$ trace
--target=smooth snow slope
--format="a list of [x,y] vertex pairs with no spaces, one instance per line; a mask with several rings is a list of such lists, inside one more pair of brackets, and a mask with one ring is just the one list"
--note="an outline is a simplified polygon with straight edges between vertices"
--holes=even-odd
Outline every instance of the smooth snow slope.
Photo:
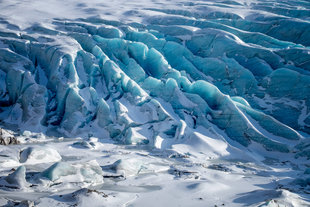
[[[59,190],[77,190],[69,186],[75,183],[79,187],[97,186],[99,190],[113,190],[102,184],[106,169],[114,170],[117,176],[139,175],[144,169],[149,176],[154,175],[166,178],[151,195],[164,196],[162,206],[167,203],[188,206],[201,191],[218,195],[220,191],[227,190],[219,199],[226,200],[230,205],[259,205],[266,200],[276,198],[285,205],[294,205],[295,199],[299,206],[308,199],[304,194],[309,192],[309,166],[306,160],[310,158],[309,138],[310,122],[310,3],[306,1],[289,2],[284,1],[110,1],[38,1],[0,1],[0,123],[3,129],[11,129],[23,143],[31,143],[36,140],[29,137],[48,137],[42,150],[35,144],[25,151],[23,145],[14,146],[10,155],[8,148],[2,148],[3,162],[3,191],[16,188],[22,197],[24,191],[47,192],[36,199],[36,203],[56,202],[48,188],[54,186]],[[132,149],[139,155],[141,145],[152,161],[133,156],[129,159],[123,156],[123,147],[115,163],[108,167],[107,159],[113,157],[113,153],[104,151],[105,147],[94,137],[98,137],[102,142],[114,142],[119,144],[138,145]],[[230,175],[234,179],[253,173],[258,177],[250,178],[249,184],[239,185],[233,190],[234,183],[224,184],[215,176],[210,178],[204,168],[225,172],[227,180]],[[145,205],[145,201],[154,199],[145,194],[139,195],[131,201],[127,195],[120,193],[121,198],[112,205],[121,205],[127,199],[129,205]],[[60,144],[60,149],[56,150],[49,137],[81,137],[87,141]],[[72,202],[83,204],[85,197],[100,196],[100,192],[78,192],[83,194]],[[169,199],[166,192],[175,191],[174,197],[190,195],[184,202]],[[205,197],[201,194],[203,202],[197,206],[220,205],[215,201],[210,202],[211,196]],[[177,176],[182,179],[170,186],[160,185],[171,181],[166,174]],[[267,192],[258,192],[255,182],[265,190],[270,190],[271,197],[263,197]],[[79,150],[87,148],[89,156],[78,158]],[[72,159],[65,159],[68,146],[73,147]],[[185,181],[180,174],[191,175],[199,172],[201,176],[186,176]],[[20,167],[12,174],[5,168]],[[178,185],[185,185],[184,189],[177,193]],[[254,190],[250,195],[243,197],[239,195]],[[251,165],[255,163],[255,167],[245,167],[240,162]],[[11,193],[4,193],[4,197],[12,199]],[[147,182],[144,177],[138,177],[142,183]],[[218,186],[213,193],[209,186]],[[281,190],[283,187],[298,195]],[[186,183],[188,179],[194,179],[193,184]],[[71,201],[59,199],[66,205]],[[268,205],[277,205],[273,199]],[[255,200],[256,194],[264,198]],[[174,166],[186,167],[183,171]],[[177,154],[170,158],[170,151]],[[265,177],[272,177],[272,184]],[[129,185],[136,182],[129,179]],[[239,167],[245,170],[240,172]]]

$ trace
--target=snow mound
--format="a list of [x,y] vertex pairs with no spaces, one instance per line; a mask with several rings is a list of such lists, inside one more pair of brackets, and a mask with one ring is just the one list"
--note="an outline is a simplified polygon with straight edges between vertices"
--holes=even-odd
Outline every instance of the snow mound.
[[61,157],[57,151],[57,150],[49,148],[39,147],[27,147],[29,148],[22,149],[20,153],[20,160],[19,158],[20,163],[27,164],[37,164],[42,163],[57,162],[61,160]]
[[102,169],[96,161],[97,160],[93,160],[88,162],[82,163],[71,164],[64,162],[59,162],[54,164],[50,167],[41,173],[41,176],[46,178],[54,182],[56,181],[59,182],[81,182],[97,184],[103,183]]

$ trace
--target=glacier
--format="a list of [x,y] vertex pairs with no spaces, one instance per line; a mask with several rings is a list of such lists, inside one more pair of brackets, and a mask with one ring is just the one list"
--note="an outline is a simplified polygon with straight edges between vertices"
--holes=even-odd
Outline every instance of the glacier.
[[[310,82],[307,64],[302,65],[289,61],[296,50],[303,54],[299,59],[309,60],[309,49],[304,46],[267,38],[262,34],[248,35],[244,38],[224,30],[219,30],[216,23],[213,29],[197,22],[189,22],[182,18],[176,19],[168,17],[160,22],[155,18],[150,20],[151,26],[166,23],[164,28],[169,29],[170,24],[194,25],[201,29],[181,45],[180,39],[172,40],[170,35],[159,29],[163,33],[155,34],[146,30],[119,23],[118,27],[104,26],[90,26],[85,23],[99,22],[88,18],[83,23],[55,21],[58,30],[48,30],[39,26],[31,27],[29,31],[40,31],[41,35],[55,35],[70,41],[68,46],[59,45],[51,40],[45,43],[20,36],[13,38],[1,37],[5,47],[1,48],[2,57],[1,64],[1,81],[4,85],[1,100],[2,122],[37,131],[56,129],[61,133],[71,136],[87,131],[103,131],[109,136],[127,144],[155,143],[158,137],[165,139],[177,139],[186,136],[186,130],[202,126],[211,130],[213,124],[222,129],[233,140],[247,147],[253,141],[260,143],[268,150],[288,152],[290,147],[267,136],[256,128],[257,124],[270,134],[290,140],[298,140],[302,137],[298,131],[309,132],[309,117],[307,113],[309,105]],[[265,48],[258,42],[261,41],[278,45],[276,49]],[[171,103],[174,115],[169,114],[161,102]],[[182,122],[186,124],[184,132],[180,134]]]
[[[76,5],[77,10],[65,15],[45,11],[48,20],[34,21],[32,15],[26,14],[28,22],[18,16],[10,18],[9,2],[3,3],[4,14],[0,16],[0,127],[32,141],[33,134],[67,140],[78,137],[83,139],[71,144],[74,150],[87,150],[96,151],[105,147],[99,141],[107,138],[116,143],[167,152],[171,149],[194,154],[201,151],[217,159],[248,151],[253,153],[250,157],[261,156],[269,160],[284,156],[306,163],[310,158],[310,14],[310,4],[306,1],[289,2],[285,1],[199,1],[185,2],[135,1],[117,10],[120,1],[102,5],[97,0],[92,2],[79,1]],[[30,147],[26,149],[19,149],[20,159],[7,159],[1,163],[20,167],[12,174],[7,176],[6,181],[21,186],[26,186],[25,165],[40,164],[47,168],[30,181],[36,183],[60,180],[64,183],[69,182],[103,183],[100,163],[63,163],[62,156],[53,148]],[[117,176],[120,169],[135,175],[141,171],[156,172],[156,165],[121,158],[114,161]],[[300,179],[293,182],[295,186],[310,187],[308,173],[304,173]],[[57,1],[48,3],[66,12],[74,7]],[[37,0],[32,8],[25,7],[26,13],[41,7]],[[307,172],[307,164],[301,164],[300,170]],[[69,175],[75,177],[69,181],[60,179]],[[16,6],[13,12],[24,8],[22,4]],[[101,14],[109,9],[116,14]],[[83,168],[90,168],[90,172],[83,173]],[[163,166],[157,166],[159,170],[168,170]],[[45,166],[50,161],[50,167]]]

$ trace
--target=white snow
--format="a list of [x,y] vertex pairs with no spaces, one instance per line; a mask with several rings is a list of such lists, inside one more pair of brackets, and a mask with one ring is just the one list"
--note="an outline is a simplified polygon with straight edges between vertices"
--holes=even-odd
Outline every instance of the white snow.
[[[51,98],[50,105],[42,110],[61,104],[56,96],[68,97],[71,92],[72,105],[80,110],[77,112],[64,102],[64,108],[68,107],[68,114],[60,110],[47,113],[50,122],[58,122],[53,113],[67,118],[62,124],[67,124],[70,130],[66,130],[58,125],[48,128],[42,125],[38,127],[27,123],[17,130],[16,127],[24,123],[23,117],[29,106],[37,105],[39,101],[33,101],[26,108],[21,101],[7,107],[4,113],[0,107],[1,118],[0,127],[15,129],[2,131],[1,137],[17,137],[20,143],[8,146],[0,145],[0,206],[20,204],[25,200],[34,202],[36,206],[157,206],[213,206],[227,206],[231,207],[246,206],[310,206],[310,177],[304,174],[305,169],[309,168],[309,161],[304,157],[296,159],[296,145],[308,139],[305,132],[300,140],[288,140],[273,134],[231,102],[226,104],[231,108],[216,109],[211,113],[200,114],[199,118],[193,113],[194,109],[204,111],[200,105],[185,96],[176,82],[177,87],[170,96],[178,96],[179,111],[169,102],[159,97],[152,98],[148,90],[141,89],[141,96],[133,97],[118,91],[117,84],[113,82],[103,85],[98,82],[95,89],[85,85],[88,80],[82,61],[77,63],[77,71],[70,73],[67,59],[60,60],[67,68],[59,68],[64,84],[70,83],[71,89],[63,92],[60,84],[50,85],[44,69],[38,64],[35,74],[38,78],[38,84],[45,88],[57,86],[56,91],[62,91],[57,95],[42,91],[42,99]],[[234,14],[245,20],[255,19],[257,13],[267,18],[283,16],[267,11],[251,9],[252,5],[267,1],[250,0],[225,1],[137,0],[112,0],[108,1],[96,0],[31,0],[27,1],[9,0],[0,0],[0,37],[3,31],[10,31],[20,36],[17,31],[27,31],[40,41],[49,44],[49,40],[74,60],[82,46],[75,40],[62,34],[61,30],[56,34],[41,35],[34,27],[57,30],[57,21],[70,25],[73,20],[77,23],[83,22],[81,18],[95,17],[102,20],[110,20],[124,23],[141,24],[141,29],[156,18],[159,22],[162,17],[176,18],[181,17],[187,21],[196,20],[203,24],[210,20],[174,13],[176,8],[180,11],[194,11],[200,15],[215,14],[219,11],[229,14]],[[262,99],[253,94],[252,99],[265,112],[272,113],[277,109],[276,104],[288,106],[300,112],[297,122],[301,127],[309,127],[305,122],[310,115],[305,100],[294,100],[287,98],[278,98],[265,94]],[[252,129],[267,140],[288,145],[288,153],[267,150],[265,144],[249,140],[250,144],[246,146],[229,137],[225,130],[239,121],[245,131]],[[129,79],[119,66],[127,61],[103,71],[100,65],[103,61],[113,61],[91,55],[93,73],[112,73],[111,78],[116,80],[132,90],[138,90],[139,84],[126,85]],[[172,72],[172,68],[161,53],[151,47],[150,51],[155,51],[154,59],[159,57],[161,65],[151,66],[161,68],[165,73]],[[103,109],[110,112],[99,116],[98,110],[93,103],[101,101],[90,90],[98,90],[98,96],[102,97],[106,90],[116,90],[101,100]],[[112,125],[99,126],[98,119],[106,120],[113,119],[116,123],[113,129],[116,135],[114,140],[108,137]],[[235,34],[223,36],[224,38],[234,37],[234,42],[240,46],[263,49],[244,41]],[[194,36],[205,31],[197,26],[177,25],[181,28],[191,31]],[[217,116],[230,116],[224,128],[219,128],[214,122]],[[0,97],[6,97],[4,73],[0,69]],[[183,46],[193,36],[180,34],[175,36],[179,38]],[[82,128],[80,121],[86,116],[91,123],[93,117],[97,120]],[[199,75],[209,82],[215,82],[215,78],[198,71]],[[184,73],[190,83],[196,79],[184,71],[171,74],[176,76]],[[218,102],[230,100],[230,96],[218,92],[223,96],[214,98]],[[88,24],[97,27],[104,25],[107,29],[120,28],[100,23]],[[162,85],[167,84],[161,77],[155,80]],[[0,41],[0,47],[9,50],[4,42]],[[99,56],[102,49],[96,45],[93,50],[97,49]],[[166,88],[162,87],[160,94],[167,93]],[[239,114],[226,114],[235,109]],[[80,136],[71,138],[70,129],[73,134]],[[298,135],[297,129],[288,128]],[[299,184],[295,184],[297,178],[302,179]],[[154,36],[158,44],[162,40]],[[43,119],[31,121],[43,123]],[[263,87],[259,86],[260,91],[266,91]],[[306,6],[309,12],[309,4],[305,1]],[[123,31],[119,30],[119,34],[123,37]],[[24,67],[17,62],[16,67]],[[150,141],[145,146],[142,141]],[[227,80],[227,85],[231,84],[231,80]],[[36,110],[30,111],[32,116]],[[220,21],[226,18],[216,18]],[[211,104],[205,101],[205,105]]]

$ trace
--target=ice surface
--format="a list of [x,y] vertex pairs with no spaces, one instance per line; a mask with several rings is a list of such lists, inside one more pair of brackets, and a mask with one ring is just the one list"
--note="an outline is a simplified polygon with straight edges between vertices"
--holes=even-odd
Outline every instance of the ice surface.
[[10,174],[5,178],[6,182],[10,184],[11,185],[15,186],[19,188],[23,188],[28,186],[28,184],[25,178],[26,176],[26,168],[24,166],[20,166],[14,172]]
[[[283,144],[275,142],[265,135],[260,133],[242,109],[246,107],[246,112],[257,121],[260,126],[272,134],[298,140],[301,136],[289,126],[274,132],[274,126],[283,126],[278,121],[262,113],[254,112],[250,105],[257,106],[254,97],[263,97],[264,92],[277,99],[285,97],[294,100],[308,99],[308,90],[287,96],[284,91],[297,88],[293,82],[280,87],[284,77],[295,77],[294,80],[300,80],[300,85],[309,85],[307,76],[291,69],[282,69],[284,65],[278,56],[268,49],[251,48],[235,35],[239,33],[226,27],[214,29],[202,29],[183,45],[165,38],[159,38],[146,31],[134,31],[121,24],[120,28],[93,28],[93,32],[87,36],[82,32],[72,31],[62,27],[68,36],[63,38],[72,42],[73,48],[69,54],[66,47],[50,47],[52,43],[20,42],[29,48],[30,61],[22,55],[25,51],[16,47],[14,51],[5,50],[8,57],[18,56],[19,67],[11,70],[2,70],[5,77],[9,104],[8,110],[12,110],[6,122],[18,124],[22,129],[30,125],[36,130],[49,129],[56,125],[60,132],[73,136],[94,123],[108,132],[110,136],[127,144],[152,144],[156,136],[177,138],[174,132],[187,116],[182,111],[193,111],[193,124],[187,125],[194,128],[198,125],[209,127],[207,116],[212,117],[212,122],[225,131],[230,138],[246,146],[253,141],[260,143],[268,150],[288,152],[289,148]],[[159,114],[157,118],[141,122],[132,113],[128,113],[128,107],[135,110],[143,116],[145,105],[150,105],[156,97],[170,103],[178,117],[163,113],[164,107],[160,104],[148,112]],[[275,105],[277,109],[274,115],[279,120],[299,130],[307,130],[307,118],[304,117],[302,125],[291,118],[281,117],[281,106]],[[263,74],[248,70],[246,65],[250,65],[246,59],[280,69],[276,70],[270,69]],[[45,82],[32,77],[30,71],[44,71]],[[151,126],[161,125],[162,121],[168,128],[161,131],[145,130]],[[241,99],[236,104],[230,95],[237,95],[242,97],[246,106],[238,105]],[[297,114],[300,107],[308,107],[308,100],[301,106],[296,105],[291,113]],[[88,27],[84,24],[73,22],[69,24],[73,27]],[[240,47],[240,51],[249,51],[241,58],[236,49]],[[217,45],[212,47],[212,55],[208,54],[212,44]],[[264,91],[260,90],[258,83],[265,87]],[[204,105],[200,110],[196,108],[197,104]],[[51,30],[42,32],[50,36]],[[168,18],[166,25],[174,21]],[[178,20],[179,24],[184,22],[183,18]],[[3,64],[9,64],[7,60],[2,60]],[[55,25],[64,25],[61,21]],[[12,77],[19,77],[18,79],[13,81]],[[276,88],[283,88],[283,93]],[[231,44],[233,49],[226,48]],[[226,51],[232,51],[233,55]]]
[[[195,171],[180,168],[177,163],[188,159],[192,168],[205,165],[202,160],[226,159],[231,160],[244,158],[261,166],[273,164],[278,174],[235,164],[231,168],[216,164],[208,169],[239,173],[238,168],[246,168],[246,172],[290,178],[278,184],[295,190],[300,183],[308,190],[307,167],[303,161],[310,158],[309,140],[310,126],[310,42],[309,3],[305,1],[286,2],[282,1],[191,1],[128,1],[118,0],[107,3],[99,0],[70,2],[56,0],[19,2],[13,1],[1,2],[0,13],[0,126],[6,130],[1,132],[0,138],[9,136],[4,131],[11,129],[22,143],[50,141],[46,137],[57,137],[59,142],[71,142],[65,146],[67,152],[54,148],[54,144],[0,148],[0,165],[6,169],[0,172],[10,183],[21,185],[27,181],[40,185],[58,188],[82,183],[103,184],[102,166],[112,166],[116,177],[139,177],[142,173],[146,176],[159,172],[182,178],[199,179],[200,174],[205,175],[202,169]],[[278,191],[279,187],[270,191],[272,196],[265,197],[266,191],[256,191],[239,199],[235,199],[234,203],[248,205],[256,204],[270,206],[275,205],[277,199],[282,199],[284,205],[288,204],[285,196],[295,197]],[[131,153],[123,149],[114,156],[105,150],[106,143],[99,143],[105,139],[118,144],[132,145],[123,148],[136,146],[135,150],[148,149],[146,157],[158,156],[164,160],[145,160],[122,156]],[[173,184],[197,194],[210,186],[217,186],[213,192],[229,191],[229,187],[219,179],[207,183],[189,183]],[[135,197],[125,205],[135,204],[146,206]],[[257,202],[246,203],[247,198],[254,199],[252,195],[261,195]],[[8,168],[21,166],[12,174],[8,176]],[[83,194],[78,202],[85,204],[88,194]],[[172,157],[177,159],[173,164],[162,161]],[[174,189],[164,184],[165,188],[158,195]],[[89,195],[99,200],[111,201],[108,199],[99,199],[97,193]],[[300,181],[291,182],[301,173]],[[82,137],[72,142],[68,138]],[[78,163],[78,156],[85,157]],[[104,159],[109,159],[109,163],[102,163]],[[231,178],[238,180],[239,176],[235,175]],[[177,153],[169,156],[170,150]],[[157,156],[156,150],[163,154]],[[204,177],[208,181],[214,178]],[[108,153],[104,158],[101,153]]]

